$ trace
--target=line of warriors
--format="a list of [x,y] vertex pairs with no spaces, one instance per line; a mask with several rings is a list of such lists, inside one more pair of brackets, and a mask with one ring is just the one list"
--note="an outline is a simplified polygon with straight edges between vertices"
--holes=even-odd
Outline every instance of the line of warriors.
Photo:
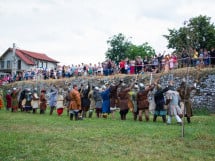
[[195,86],[191,87],[187,86],[185,81],[182,81],[180,87],[175,91],[173,81],[170,81],[168,86],[164,88],[159,84],[159,78],[153,83],[146,86],[142,83],[137,83],[137,79],[129,84],[124,83],[122,79],[118,83],[116,82],[106,83],[100,87],[90,85],[90,82],[85,86],[81,84],[80,86],[74,84],[71,90],[69,89],[67,94],[63,95],[63,91],[52,87],[48,93],[49,97],[47,98],[46,90],[41,90],[39,95],[36,88],[32,90],[27,88],[21,91],[19,99],[17,99],[20,89],[13,88],[12,93],[9,89],[6,98],[8,111],[11,107],[11,112],[16,112],[19,108],[23,111],[36,113],[38,108],[40,110],[40,114],[45,114],[48,102],[50,109],[50,116],[56,108],[59,117],[63,112],[65,106],[67,109],[67,114],[71,120],[81,120],[87,117],[91,118],[95,110],[96,117],[101,117],[106,118],[110,115],[115,119],[115,112],[119,111],[121,121],[122,120],[126,120],[126,116],[130,110],[133,114],[133,119],[135,120],[143,121],[143,113],[145,117],[145,121],[149,121],[150,111],[153,115],[153,121],[156,122],[158,116],[161,116],[164,123],[171,124],[172,120],[174,116],[178,124],[182,125],[182,117],[183,115],[187,117],[187,122],[190,123],[192,114],[192,104],[190,98],[190,94],[193,89],[195,89]]
[[40,114],[44,114],[47,108],[47,104],[49,104],[50,108],[50,115],[51,115],[56,107],[58,115],[61,115],[63,112],[64,106],[63,104],[64,98],[62,94],[62,92],[58,92],[58,90],[53,88],[52,87],[49,93],[48,92],[49,98],[48,100],[47,97],[47,93],[44,89],[40,91],[40,95],[38,92],[37,88],[34,88],[33,90],[29,88],[24,88],[26,89],[22,90],[18,88],[13,88],[11,92],[11,90],[8,90],[6,96],[5,95],[6,103],[6,109],[9,110],[11,109],[11,112],[17,112],[20,108],[20,111],[29,113],[32,111],[33,114],[37,113],[38,108],[40,112]]

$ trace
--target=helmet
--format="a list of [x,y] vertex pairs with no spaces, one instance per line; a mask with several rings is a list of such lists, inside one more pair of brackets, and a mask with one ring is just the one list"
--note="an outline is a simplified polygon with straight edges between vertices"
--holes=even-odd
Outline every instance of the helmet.
[[144,89],[144,84],[143,83],[139,83],[139,85],[140,89]]
[[108,86],[109,84],[109,82],[107,82],[106,81],[105,86]]
[[139,88],[137,84],[135,84],[134,87],[134,89],[138,89]]
[[163,88],[162,87],[160,84],[159,84],[157,84],[157,88],[158,90]]
[[104,91],[106,88],[106,86],[104,85],[101,87]]
[[32,90],[30,88],[26,88],[26,91],[29,92]]
[[11,90],[7,90],[7,94],[11,94]]
[[120,85],[123,87],[127,86],[126,85],[124,82]]
[[99,89],[96,85],[95,90],[97,90],[98,92]]

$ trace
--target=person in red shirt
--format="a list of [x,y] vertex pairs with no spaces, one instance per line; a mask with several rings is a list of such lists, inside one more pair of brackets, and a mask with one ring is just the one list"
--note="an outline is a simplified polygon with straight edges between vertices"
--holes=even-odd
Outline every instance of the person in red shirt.
[[119,64],[120,72],[121,74],[125,74],[125,61],[123,60],[121,60]]

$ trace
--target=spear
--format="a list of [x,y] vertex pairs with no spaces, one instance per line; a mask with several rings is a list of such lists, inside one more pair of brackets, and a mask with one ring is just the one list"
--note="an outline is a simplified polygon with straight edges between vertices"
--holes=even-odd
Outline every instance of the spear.
[[152,73],[151,71],[150,78],[150,86],[152,83]]
[[[185,126],[184,125],[185,119],[184,114],[185,116],[185,111],[186,107],[185,106],[185,101],[187,100],[184,100],[184,108],[183,115],[182,128],[182,136],[184,139],[185,131]],[[187,79],[186,77],[185,91],[185,97],[187,94],[187,88],[189,76],[189,65],[187,65],[187,69],[186,73]]]

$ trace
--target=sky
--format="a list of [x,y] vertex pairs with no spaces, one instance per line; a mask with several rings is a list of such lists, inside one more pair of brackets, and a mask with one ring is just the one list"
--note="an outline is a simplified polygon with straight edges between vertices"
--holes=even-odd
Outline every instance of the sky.
[[63,65],[67,65],[85,63],[97,63],[105,60],[105,53],[108,49],[107,41],[115,35],[121,33],[135,45],[140,45],[146,42],[155,49],[156,53],[171,52],[171,49],[166,48],[168,41],[161,35],[169,34],[168,29],[178,29],[183,26],[183,22],[199,15],[205,15],[211,18],[211,22],[215,23],[215,0],[0,0],[0,56],[10,47],[15,43],[17,48],[45,54],[54,59],[59,61]]

